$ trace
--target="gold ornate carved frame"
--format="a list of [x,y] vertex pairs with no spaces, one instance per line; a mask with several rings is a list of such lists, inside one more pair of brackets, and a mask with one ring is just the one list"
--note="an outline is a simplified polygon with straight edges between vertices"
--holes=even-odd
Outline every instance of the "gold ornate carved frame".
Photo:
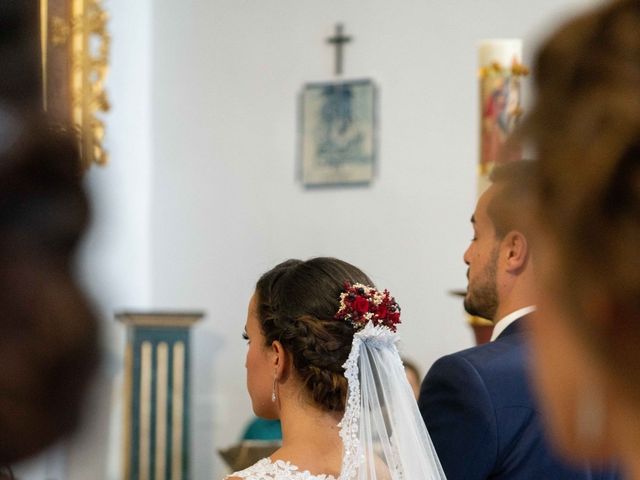
[[58,120],[64,125],[70,125],[77,132],[82,158],[82,165],[84,170],[93,164],[106,164],[108,157],[103,145],[105,126],[101,115],[110,109],[105,89],[105,81],[107,72],[110,47],[110,37],[107,31],[108,16],[102,6],[102,0],[40,0],[40,15],[42,86],[43,107],[53,118]]

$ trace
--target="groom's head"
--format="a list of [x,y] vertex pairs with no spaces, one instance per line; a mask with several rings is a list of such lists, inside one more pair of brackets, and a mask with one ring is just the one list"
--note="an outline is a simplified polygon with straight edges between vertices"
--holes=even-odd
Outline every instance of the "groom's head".
[[468,283],[464,304],[468,313],[492,320],[498,320],[512,311],[530,302],[532,294],[530,248],[525,221],[526,211],[529,207],[532,170],[534,165],[533,161],[521,160],[499,166],[494,169],[491,176],[492,184],[479,198],[471,220],[474,233],[470,244],[464,255],[464,260],[468,267],[467,275]]

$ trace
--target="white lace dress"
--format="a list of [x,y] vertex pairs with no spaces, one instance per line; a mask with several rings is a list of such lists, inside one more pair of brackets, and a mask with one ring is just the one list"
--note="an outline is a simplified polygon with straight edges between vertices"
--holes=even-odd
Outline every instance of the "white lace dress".
[[249,480],[337,480],[332,475],[314,475],[307,471],[300,471],[298,467],[288,462],[281,460],[277,460],[273,462],[267,456],[248,468],[238,472],[233,473],[225,478],[234,477],[238,477]]

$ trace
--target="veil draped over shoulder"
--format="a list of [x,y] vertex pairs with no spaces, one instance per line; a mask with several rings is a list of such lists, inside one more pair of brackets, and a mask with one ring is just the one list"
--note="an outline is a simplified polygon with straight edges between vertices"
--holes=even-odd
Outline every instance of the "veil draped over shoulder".
[[409,384],[397,348],[398,334],[383,325],[374,326],[371,322],[354,334],[352,349],[348,359],[343,366],[348,383],[348,397],[344,416],[340,424],[344,450],[340,480],[442,480],[446,479]]

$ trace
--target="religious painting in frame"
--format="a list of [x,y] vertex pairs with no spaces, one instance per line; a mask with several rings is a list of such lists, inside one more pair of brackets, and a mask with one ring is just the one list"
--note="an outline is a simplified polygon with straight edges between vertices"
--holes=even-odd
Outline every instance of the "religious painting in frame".
[[301,148],[302,180],[306,186],[329,185],[364,184],[371,183],[374,173],[376,125],[375,113],[376,91],[373,82],[369,80],[353,80],[347,81],[320,83],[312,83],[305,85],[301,97]]

